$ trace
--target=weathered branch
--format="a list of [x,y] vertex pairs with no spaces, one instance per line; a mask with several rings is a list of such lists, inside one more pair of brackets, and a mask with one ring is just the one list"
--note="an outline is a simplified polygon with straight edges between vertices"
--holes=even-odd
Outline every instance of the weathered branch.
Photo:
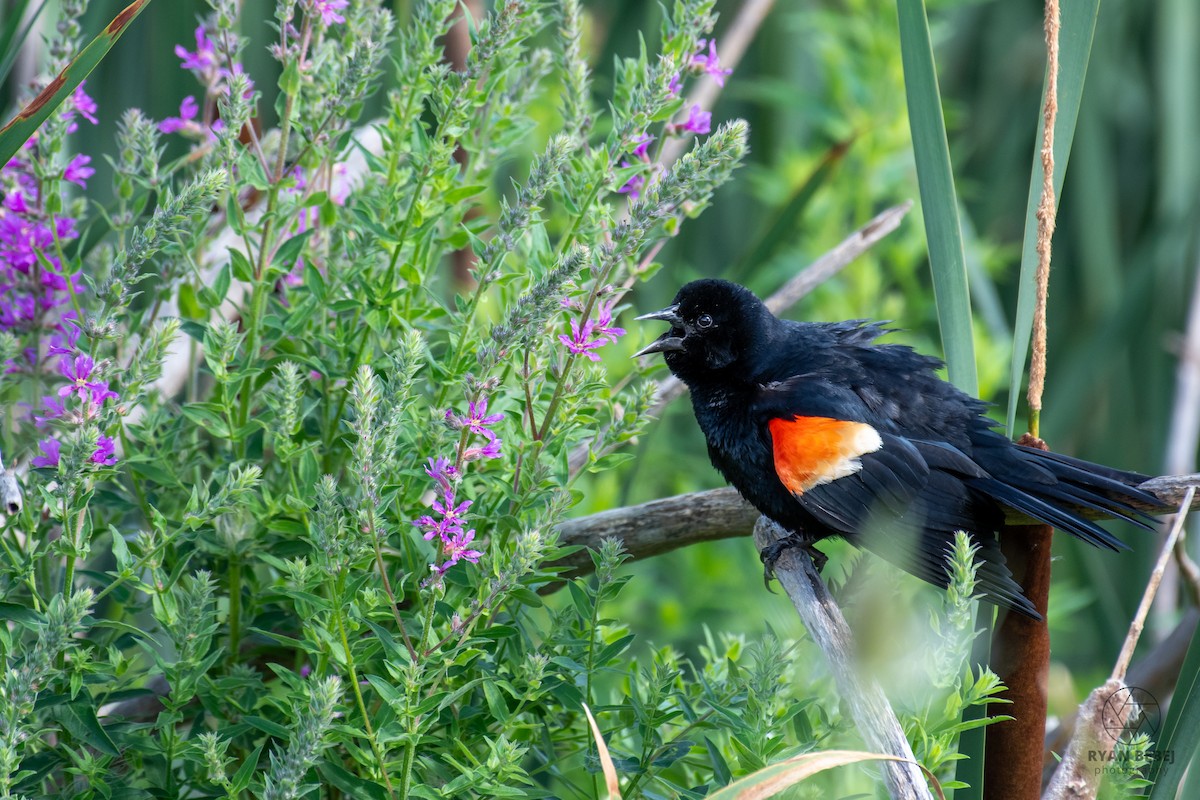
[[[808,553],[798,548],[783,550],[775,566],[776,577],[792,601],[808,633],[827,659],[841,700],[858,729],[868,750],[897,756],[909,762],[885,762],[881,764],[884,780],[893,799],[932,798],[924,777],[915,762],[915,757],[895,714],[879,686],[861,675],[856,662],[852,635],[839,608],[827,589]],[[761,516],[753,530],[758,547],[766,547],[789,534],[781,526]]]
[[[625,542],[625,549],[635,558],[644,558],[701,542],[744,536],[750,533],[758,513],[731,487],[680,495],[569,520],[558,526],[562,544],[596,547],[604,538],[617,538]],[[1200,487],[1200,473],[1182,476],[1167,476],[1150,479],[1138,487],[1160,498],[1163,507],[1146,505],[1141,509],[1151,513],[1163,513],[1164,508],[1179,506],[1189,487]],[[590,557],[584,552],[578,552],[558,562],[576,569],[576,574],[588,573],[593,567]],[[1008,517],[1009,524],[1034,524],[1033,520],[1015,513]],[[1093,518],[1100,516],[1092,509],[1072,508],[1072,512]],[[1200,496],[1190,506],[1200,508]]]

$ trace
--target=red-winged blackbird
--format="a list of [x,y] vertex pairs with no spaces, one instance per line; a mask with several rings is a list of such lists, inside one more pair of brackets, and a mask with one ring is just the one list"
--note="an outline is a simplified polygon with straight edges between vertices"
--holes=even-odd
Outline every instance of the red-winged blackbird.
[[[978,547],[978,589],[983,598],[1035,618],[1038,614],[1009,572],[996,540],[1008,508],[1072,534],[1094,545],[1120,551],[1127,546],[1075,510],[1088,509],[1145,526],[1150,518],[1134,506],[1158,507],[1157,498],[1136,488],[1146,477],[1012,443],[984,415],[986,406],[935,375],[942,362],[901,345],[873,343],[887,329],[872,322],[805,323],[777,319],[749,289],[721,280],[700,280],[684,285],[669,308],[637,318],[666,321],[672,328],[638,354],[662,353],[671,372],[687,385],[714,466],[757,509],[793,533],[786,545],[807,547],[824,537],[839,536],[942,588],[948,584],[947,557],[956,530],[965,530]],[[778,549],[763,553],[769,569]]]

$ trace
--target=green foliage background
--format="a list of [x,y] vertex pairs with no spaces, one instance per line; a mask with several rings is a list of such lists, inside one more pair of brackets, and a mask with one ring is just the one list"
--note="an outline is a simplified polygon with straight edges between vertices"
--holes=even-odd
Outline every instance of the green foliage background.
[[[1103,0],[1072,159],[1061,204],[1050,294],[1050,363],[1041,431],[1054,450],[1153,474],[1160,471],[1174,384],[1175,351],[1196,269],[1196,230],[1200,161],[1200,9],[1192,0]],[[714,121],[743,116],[751,125],[751,158],[736,180],[719,191],[702,225],[690,225],[660,253],[664,268],[633,299],[643,311],[664,306],[679,285],[696,276],[721,276],[744,282],[764,296],[883,207],[918,196],[905,106],[895,5],[891,0],[785,0],[777,3],[714,109]],[[1004,409],[1017,267],[1044,66],[1040,3],[1035,0],[930,0],[929,7],[976,310],[976,345],[982,395]],[[655,642],[695,653],[711,632],[801,634],[786,600],[763,591],[757,555],[748,540],[737,540],[696,547],[625,567],[633,577],[608,614]],[[1129,530],[1132,554],[1100,554],[1060,538],[1051,611],[1056,657],[1067,667],[1077,689],[1052,695],[1051,713],[1067,711],[1110,666],[1142,589],[1155,549],[1149,535]],[[798,318],[823,320],[863,317],[892,319],[904,330],[896,336],[934,353],[939,342],[918,208],[896,233],[792,310]],[[203,0],[166,0],[152,5],[87,83],[102,112],[94,140],[111,143],[119,111],[136,105],[158,120],[172,114],[195,86],[171,51],[175,43],[189,44]],[[680,401],[637,443],[637,458],[616,471],[583,481],[580,514],[719,485],[685,401]],[[589,45],[599,96],[609,93],[614,54],[634,54],[639,30],[655,30],[661,9],[641,0],[592,1]],[[816,174],[812,198],[768,241],[764,236]],[[627,323],[633,334],[605,354],[614,368],[650,336]],[[97,31],[124,3],[94,0],[83,27]],[[250,73],[265,76],[273,64],[258,41],[250,47]],[[245,0],[246,17],[269,15],[268,0]],[[720,1],[722,31],[741,3]],[[97,159],[94,187],[108,186],[108,168]],[[549,129],[556,114],[550,106],[533,110]],[[911,581],[888,574],[887,579],[918,593]],[[0,105],[9,107],[14,95],[7,86]],[[395,0],[402,20],[409,4]],[[835,571],[846,554],[834,552]]]
[[[1190,0],[1103,0],[1073,155],[1062,198],[1051,283],[1049,369],[1042,432],[1061,452],[1150,473],[1160,472],[1174,383],[1175,352],[1196,263],[1197,180],[1200,170],[1200,12]],[[664,306],[679,285],[697,276],[728,276],[764,295],[890,203],[917,197],[893,3],[888,0],[818,0],[777,3],[714,108],[714,121],[739,116],[752,124],[749,166],[717,194],[710,215],[670,243],[658,258],[665,267],[634,301],[643,310]],[[981,394],[1001,409],[1007,405],[1008,344],[1029,166],[1035,144],[1045,57],[1041,26],[1042,4],[1033,0],[938,0],[928,3],[975,301]],[[706,625],[722,630],[798,632],[787,603],[762,591],[757,557],[748,541],[732,541],[697,547],[635,565],[618,614],[656,641],[696,646]],[[1052,611],[1084,608],[1056,627],[1056,650],[1083,682],[1107,669],[1140,594],[1141,583],[1114,576],[1146,573],[1155,553],[1148,536],[1132,530],[1133,554],[1099,554],[1060,537]],[[900,230],[792,310],[795,317],[816,320],[869,317],[895,320],[904,339],[931,353],[940,350],[918,207]],[[175,42],[190,46],[196,16],[208,7],[200,0],[153,4],[88,82],[103,112],[95,140],[110,141],[118,109],[137,105],[156,118],[169,117],[194,86],[171,51]],[[639,442],[638,459],[585,485],[579,514],[721,484],[683,399]],[[614,55],[636,51],[638,31],[656,29],[661,9],[639,0],[588,3],[597,94],[608,92]],[[746,262],[781,211],[839,146],[846,147],[784,235],[764,244],[769,258]],[[94,30],[123,6],[115,0],[94,1],[84,29]],[[248,48],[251,73],[273,66],[261,45]],[[718,39],[741,3],[719,2]],[[268,0],[246,0],[246,17],[268,14]],[[629,352],[638,347],[638,331],[622,343]],[[106,186],[104,164],[92,186]]]

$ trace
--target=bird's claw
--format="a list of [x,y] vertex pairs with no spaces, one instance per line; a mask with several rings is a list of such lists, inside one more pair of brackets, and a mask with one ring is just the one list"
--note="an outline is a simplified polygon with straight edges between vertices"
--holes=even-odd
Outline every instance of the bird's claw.
[[764,565],[764,586],[770,591],[770,582],[775,576],[775,565],[779,558],[785,550],[796,548],[800,549],[807,553],[812,560],[818,572],[822,571],[829,558],[816,547],[814,541],[795,534],[777,540],[760,551],[760,558]]

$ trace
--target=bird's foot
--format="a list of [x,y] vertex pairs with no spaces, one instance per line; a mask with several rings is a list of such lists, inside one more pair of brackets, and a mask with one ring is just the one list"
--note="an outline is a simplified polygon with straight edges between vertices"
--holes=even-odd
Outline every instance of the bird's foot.
[[769,586],[770,582],[774,577],[775,565],[779,558],[785,550],[796,548],[803,550],[812,560],[818,572],[822,571],[828,560],[827,556],[821,551],[815,547],[815,541],[797,534],[792,534],[775,542],[760,551],[760,557],[764,565],[764,585],[770,590]]

